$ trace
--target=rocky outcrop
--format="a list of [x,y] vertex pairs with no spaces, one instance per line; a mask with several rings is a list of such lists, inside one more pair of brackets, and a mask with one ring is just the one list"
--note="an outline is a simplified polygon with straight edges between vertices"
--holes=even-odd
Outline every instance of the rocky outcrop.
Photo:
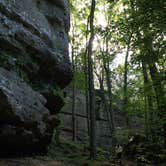
[[[12,52],[14,59],[10,60],[14,63],[19,63],[20,67],[25,68],[28,74],[33,75],[37,75],[39,72],[43,77],[51,79],[57,82],[61,87],[65,86],[69,82],[71,77],[71,73],[69,61],[68,56],[68,44],[67,33],[69,29],[69,17],[67,0],[58,0],[60,1],[52,0],[21,0],[0,0],[0,18],[1,22],[0,27],[0,43],[1,49],[7,51]],[[11,68],[12,64],[9,64]]]
[[[88,133],[87,117],[86,108],[86,101],[85,94],[77,89],[75,90],[76,94],[75,95],[76,99],[75,103],[76,123],[76,129],[77,141],[81,142],[82,143],[87,143],[89,142]],[[102,148],[108,147],[106,148],[110,147],[111,143],[111,135],[108,123],[108,121],[106,113],[103,111],[101,110],[104,108],[100,108],[103,106],[98,103],[96,106],[99,108],[97,109],[96,110],[96,136],[97,146],[104,147]],[[67,94],[66,101],[66,105],[65,105],[60,113],[60,116],[62,121],[60,133],[60,137],[70,139],[72,138],[72,89],[69,87],[65,89],[65,90]]]
[[[123,101],[115,99],[113,103],[113,110],[114,124],[116,132],[116,135],[114,135],[114,143],[121,145],[126,143],[128,140],[129,132],[132,134],[134,130],[134,132],[139,131],[144,129],[143,119],[140,118],[140,117],[132,115],[130,121],[132,125],[130,130],[126,129],[126,121],[125,114],[122,110],[122,102]],[[112,134],[110,130],[108,115],[105,109],[104,104],[102,101],[102,93],[100,89],[96,89],[95,92],[96,100],[95,104],[96,116],[96,138],[97,146],[104,148],[110,149],[112,145]],[[76,88],[75,91],[75,111],[76,127],[76,131],[77,141],[84,143],[88,143],[89,142],[88,133],[87,116],[86,107],[86,97],[85,93]],[[60,137],[69,139],[70,141],[72,138],[72,95],[72,91],[71,87],[64,88],[67,95],[66,98],[66,103],[60,113],[61,120],[62,122],[60,126]],[[141,125],[139,124],[142,123]]]
[[0,150],[7,153],[24,152],[32,152],[45,150],[47,145],[50,143],[53,131],[54,128],[59,124],[59,120],[57,120],[56,115],[60,110],[64,103],[61,91],[70,81],[72,77],[71,68],[68,53],[68,43],[69,17],[68,1],[66,0],[0,0],[0,80]]
[[52,136],[53,129],[59,124],[59,120],[57,120],[55,115],[50,116],[49,110],[45,106],[47,101],[40,93],[36,92],[15,74],[4,69],[0,68],[0,127],[0,143],[1,151],[8,153],[16,152],[15,150],[22,152],[26,151],[27,152],[31,152],[39,150],[45,147],[49,143]]
[[[107,113],[104,110],[104,106],[100,99],[99,91],[96,90],[96,137],[97,145],[104,148],[108,148],[111,147],[111,141],[112,135],[110,131]],[[84,143],[88,143],[88,131],[87,120],[86,103],[86,99],[85,94],[77,89],[75,90],[76,94],[75,95],[76,99],[75,103],[76,123],[76,129],[77,141]],[[67,94],[66,101],[66,105],[65,105],[60,113],[60,116],[62,121],[60,133],[60,136],[63,137],[70,139],[72,138],[72,89],[68,86],[65,90]],[[120,127],[125,125],[124,119],[120,112],[118,112],[118,116],[116,116],[116,127]]]

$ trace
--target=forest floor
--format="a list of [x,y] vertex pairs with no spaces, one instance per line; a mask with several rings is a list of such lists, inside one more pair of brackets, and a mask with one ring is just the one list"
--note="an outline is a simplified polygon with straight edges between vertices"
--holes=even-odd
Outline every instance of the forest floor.
[[91,161],[91,163],[88,162],[90,161],[86,161],[83,163],[81,163],[78,165],[75,164],[77,163],[68,163],[64,161],[57,161],[50,159],[44,160],[46,159],[42,159],[26,158],[11,158],[9,159],[0,159],[0,166],[79,166],[79,165],[81,166],[139,166],[135,163],[130,161],[125,161],[123,160],[120,164],[120,161]]
[[165,166],[165,164],[161,165],[155,165],[144,163],[137,163],[135,160],[131,161],[124,159],[119,160],[111,156],[110,152],[104,150],[99,148],[97,149],[97,153],[96,160],[93,161],[89,159],[89,153],[88,146],[83,144],[76,144],[72,142],[68,141],[64,141],[57,145],[53,142],[49,148],[48,153],[48,154],[44,156],[36,156],[30,157],[10,158],[0,159],[0,166]]
[[15,158],[10,159],[0,159],[0,166],[64,166],[64,164],[60,162],[56,161],[50,161],[52,160],[48,161],[41,160],[30,158]]
[[119,160],[101,161],[93,161],[89,162],[89,161],[80,162],[79,164],[73,163],[68,163],[64,161],[58,161],[51,159],[46,160],[42,159],[36,159],[28,157],[29,158],[16,158],[4,159],[0,159],[0,166],[165,166],[164,164],[160,165],[155,165],[143,164],[137,163],[133,161],[123,160],[121,160],[121,163]]

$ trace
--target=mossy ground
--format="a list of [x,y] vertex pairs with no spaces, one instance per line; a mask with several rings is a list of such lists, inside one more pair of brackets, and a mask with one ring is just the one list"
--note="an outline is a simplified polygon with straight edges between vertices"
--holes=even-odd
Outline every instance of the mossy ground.
[[37,156],[25,158],[9,159],[0,159],[0,166],[165,166],[165,164],[154,165],[146,163],[139,163],[135,161],[131,161],[123,159],[119,160],[111,156],[110,152],[97,148],[97,156],[95,161],[89,159],[89,153],[88,146],[86,145],[71,142],[71,141],[64,140],[62,141],[61,139],[61,143],[58,146],[54,141],[49,148],[48,154],[44,156]]
[[48,154],[48,156],[52,158],[53,159],[61,161],[67,164],[69,164],[69,163],[74,166],[102,166],[102,165],[107,163],[108,166],[108,161],[110,156],[108,152],[101,149],[97,149],[97,153],[96,160],[94,161],[90,160],[89,157],[89,153],[87,145],[80,144],[76,144],[69,141],[63,140],[64,141],[60,144],[58,146],[53,143],[50,147]]
[[[89,150],[87,145],[83,144],[74,143],[70,141],[66,140],[61,140],[61,143],[58,145],[56,145],[56,142],[53,142],[49,148],[48,156],[54,160],[59,161],[60,161],[66,165],[77,166],[121,166],[119,165],[126,166],[165,166],[164,162],[160,163],[161,162],[153,164],[153,160],[149,160],[148,162],[137,158],[137,160],[132,159],[128,160],[127,161],[125,157],[122,157],[122,159],[117,159],[116,155],[113,154],[109,151],[104,150],[100,148],[97,148],[97,153],[96,160],[90,160],[89,157]],[[146,156],[144,156],[144,153],[140,153],[142,154],[137,156],[137,157],[146,158]]]

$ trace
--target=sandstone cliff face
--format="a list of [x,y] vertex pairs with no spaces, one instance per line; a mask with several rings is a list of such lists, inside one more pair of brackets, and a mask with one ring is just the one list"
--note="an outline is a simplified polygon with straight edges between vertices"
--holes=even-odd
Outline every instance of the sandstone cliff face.
[[45,150],[46,147],[50,142],[53,131],[60,121],[56,120],[56,115],[64,104],[60,89],[65,87],[70,81],[72,76],[70,63],[68,55],[68,43],[69,17],[68,1],[66,0],[0,0],[0,151],[8,153],[12,153],[23,151],[28,152]]
[[[105,110],[104,109],[104,103],[102,103],[100,90],[96,90],[95,92],[96,98],[96,105],[95,103],[96,109],[96,136],[97,146],[108,149],[112,146],[112,141],[111,143],[112,138],[112,134],[110,131],[109,125],[108,116]],[[75,102],[76,122],[76,131],[77,141],[88,144],[89,139],[88,136],[87,116],[86,107],[86,98],[85,94],[77,89],[74,91],[76,91],[75,98],[76,98]],[[62,123],[60,127],[60,137],[68,138],[70,141],[72,138],[72,89],[68,86],[65,90],[67,94],[66,100],[66,104],[65,105],[60,113],[60,115]],[[124,113],[119,109],[120,105],[116,104],[119,106],[114,108],[113,112],[114,116],[114,122],[116,129],[116,131],[123,130],[124,126],[126,126]],[[117,132],[118,142],[116,143],[123,143],[123,141],[119,136]]]

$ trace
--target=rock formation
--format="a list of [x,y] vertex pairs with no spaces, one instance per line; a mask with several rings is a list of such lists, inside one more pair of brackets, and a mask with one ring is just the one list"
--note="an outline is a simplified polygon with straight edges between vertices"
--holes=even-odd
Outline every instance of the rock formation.
[[[95,90],[96,102],[95,107],[96,105],[96,137],[97,145],[100,147],[109,149],[111,146],[111,142],[112,134],[110,131],[107,113],[104,109],[104,103],[102,103],[101,98],[101,91],[99,90]],[[76,92],[75,96],[76,100],[75,102],[76,122],[76,129],[77,141],[84,143],[88,143],[88,129],[87,122],[86,101],[86,97],[84,93],[77,89],[74,91]],[[66,100],[66,105],[65,105],[60,113],[60,116],[62,121],[60,133],[60,136],[63,137],[70,139],[72,138],[72,89],[68,86],[65,90],[67,95]],[[120,108],[116,108],[116,110],[114,110],[115,125],[117,128],[121,128],[125,126],[125,122],[124,113],[123,113],[118,109]]]
[[56,115],[64,104],[61,89],[65,87],[71,80],[72,76],[71,68],[68,53],[68,43],[69,17],[68,0],[0,0],[0,154],[4,153],[8,154],[24,152],[26,153],[33,152],[44,151],[49,143],[50,143],[54,128],[59,124],[59,120],[57,120]]

